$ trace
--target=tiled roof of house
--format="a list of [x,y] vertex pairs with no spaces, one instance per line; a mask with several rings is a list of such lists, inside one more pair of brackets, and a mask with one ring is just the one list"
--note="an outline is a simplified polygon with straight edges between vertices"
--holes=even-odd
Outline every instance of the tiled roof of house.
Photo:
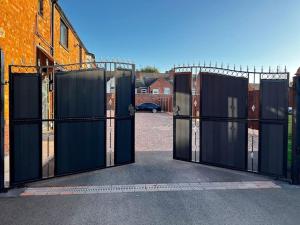
[[295,75],[298,76],[300,76],[300,67],[299,67]]

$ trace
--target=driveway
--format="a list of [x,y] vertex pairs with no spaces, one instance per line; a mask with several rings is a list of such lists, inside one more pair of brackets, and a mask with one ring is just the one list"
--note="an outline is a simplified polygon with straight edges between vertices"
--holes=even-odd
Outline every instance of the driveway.
[[163,225],[167,224],[178,225],[254,225],[258,224],[269,225],[292,225],[299,224],[300,218],[300,187],[294,186],[259,175],[174,160],[172,158],[172,117],[166,114],[137,114],[136,125],[137,144],[136,163],[130,165],[115,167],[97,171],[47,180],[30,184],[24,188],[12,190],[5,194],[0,194],[0,224],[51,225],[69,224],[80,225],[84,224],[123,225]]
[[135,130],[136,128],[135,135],[135,141],[136,141],[135,145],[136,151],[172,151],[173,147],[173,118],[171,114],[165,113],[136,113],[135,118]]

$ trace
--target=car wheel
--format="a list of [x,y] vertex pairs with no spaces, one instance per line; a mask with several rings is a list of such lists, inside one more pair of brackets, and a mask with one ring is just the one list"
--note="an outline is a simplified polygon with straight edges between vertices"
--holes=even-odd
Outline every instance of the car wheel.
[[157,110],[155,109],[152,110],[153,113],[157,113]]

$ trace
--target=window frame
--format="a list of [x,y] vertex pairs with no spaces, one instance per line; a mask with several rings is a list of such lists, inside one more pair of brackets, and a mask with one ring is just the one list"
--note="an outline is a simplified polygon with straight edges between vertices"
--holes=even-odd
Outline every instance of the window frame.
[[[62,18],[60,21],[60,45],[64,47],[67,51],[69,47],[69,28],[65,22],[64,22]],[[64,41],[62,41],[62,27],[65,27],[66,31],[66,43],[65,45]]]
[[153,90],[152,88],[152,94],[159,95],[160,93],[159,89],[158,88],[154,88]]
[[[164,87],[164,95],[170,95],[171,93],[171,88],[167,87]],[[166,92],[167,89],[168,92]]]

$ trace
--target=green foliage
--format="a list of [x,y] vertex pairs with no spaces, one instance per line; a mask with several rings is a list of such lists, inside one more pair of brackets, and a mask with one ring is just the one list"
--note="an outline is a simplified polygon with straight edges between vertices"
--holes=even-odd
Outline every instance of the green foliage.
[[143,68],[139,71],[141,72],[150,73],[159,73],[159,71],[156,67],[150,66],[148,66]]

